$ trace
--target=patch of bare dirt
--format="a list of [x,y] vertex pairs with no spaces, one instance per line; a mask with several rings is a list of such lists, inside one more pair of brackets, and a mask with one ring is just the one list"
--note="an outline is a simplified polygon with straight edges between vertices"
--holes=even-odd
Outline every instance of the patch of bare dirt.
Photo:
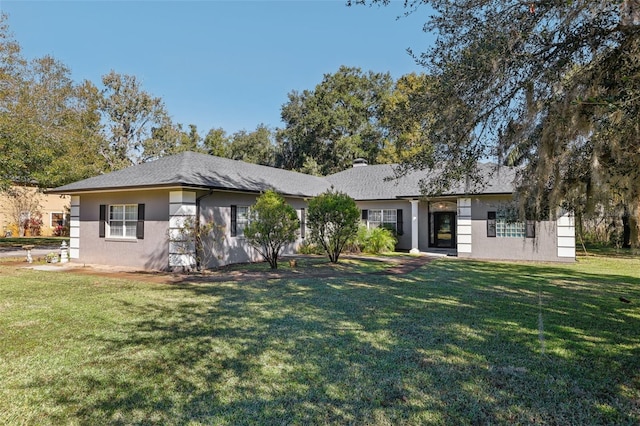
[[[198,273],[187,274],[183,273],[175,273],[160,271],[148,271],[105,265],[80,265],[71,263],[60,266],[62,273],[66,273],[105,277],[109,278],[141,281],[164,284],[177,284],[185,282],[214,282],[281,279],[285,278],[330,277],[352,276],[358,274],[348,271],[325,268],[318,270],[314,270],[307,268],[301,268],[270,270],[271,269],[246,271],[240,270],[227,270],[223,268],[206,272],[202,274]],[[377,275],[401,275],[410,273],[434,259],[425,255],[417,257],[400,257],[391,259],[387,258],[383,261],[393,260],[394,264],[385,270],[371,273]],[[29,267],[24,261],[15,263],[16,267],[22,266]],[[12,262],[4,262],[1,264],[14,266]]]

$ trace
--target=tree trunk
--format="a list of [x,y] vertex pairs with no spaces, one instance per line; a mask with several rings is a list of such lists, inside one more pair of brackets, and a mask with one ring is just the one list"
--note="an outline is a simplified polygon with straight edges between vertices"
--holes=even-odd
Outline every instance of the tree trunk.
[[625,204],[624,208],[624,212],[622,216],[623,232],[623,239],[622,248],[631,248],[631,232],[630,219],[631,215],[627,206]]
[[629,238],[631,248],[640,248],[640,205],[636,205],[629,216],[629,226],[630,236]]

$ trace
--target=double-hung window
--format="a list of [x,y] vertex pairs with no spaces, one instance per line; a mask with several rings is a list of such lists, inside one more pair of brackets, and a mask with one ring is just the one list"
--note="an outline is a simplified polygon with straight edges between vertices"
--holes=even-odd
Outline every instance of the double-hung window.
[[130,239],[144,239],[145,204],[114,204],[110,205],[100,205],[99,216],[99,238]]
[[231,237],[239,237],[244,236],[244,231],[246,227],[249,223],[249,219],[250,209],[248,206],[241,206],[231,205]]
[[362,219],[368,228],[372,228],[383,227],[390,230],[396,235],[403,235],[402,209],[369,209],[367,210],[362,210]]
[[397,215],[397,211],[394,209],[369,209],[369,228],[383,227],[392,231],[396,233],[396,227],[397,223],[396,219]]
[[108,226],[108,231],[107,236],[111,238],[136,238],[136,233],[138,217],[138,205],[134,204],[121,205],[109,205]]

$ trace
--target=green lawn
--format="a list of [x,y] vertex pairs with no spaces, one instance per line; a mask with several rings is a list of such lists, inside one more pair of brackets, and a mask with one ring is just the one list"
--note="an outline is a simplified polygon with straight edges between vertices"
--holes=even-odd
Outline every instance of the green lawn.
[[589,257],[570,265],[473,262],[450,259],[437,260],[406,276],[356,274],[357,264],[343,277],[218,282],[214,283],[155,284],[64,273],[30,271],[0,265],[0,424],[454,424],[640,424],[640,259]]

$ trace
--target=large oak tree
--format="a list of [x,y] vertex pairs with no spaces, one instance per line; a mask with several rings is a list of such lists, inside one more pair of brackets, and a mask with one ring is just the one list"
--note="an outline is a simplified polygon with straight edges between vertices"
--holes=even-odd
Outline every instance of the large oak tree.
[[28,60],[22,57],[20,46],[13,38],[9,30],[6,15],[0,15],[0,22],[0,105],[0,190],[14,183],[25,184],[36,184],[42,187],[55,186],[96,174],[104,167],[96,153],[101,141],[101,127],[97,99],[97,89],[87,81],[77,85],[71,80],[69,69],[50,56]]
[[[640,246],[640,50],[638,45],[640,32],[640,0],[583,1],[547,0],[526,1],[504,0],[406,0],[405,6],[408,13],[429,13],[423,29],[436,35],[435,45],[414,56],[438,82],[423,98],[424,113],[437,117],[426,134],[428,154],[409,162],[409,167],[418,168],[438,166],[450,172],[452,177],[475,176],[477,161],[485,159],[498,159],[523,168],[518,183],[523,207],[527,207],[529,214],[541,215],[561,203],[587,215],[595,200],[624,205],[631,230],[631,241]],[[349,3],[389,3],[388,0],[364,0]]]
[[335,74],[326,74],[321,82],[313,90],[295,91],[289,93],[289,100],[282,108],[281,116],[286,127],[277,133],[279,149],[279,165],[283,168],[326,175],[337,172],[349,167],[354,159],[360,157],[367,159],[371,163],[375,163],[379,152],[384,144],[384,136],[379,121],[379,111],[383,99],[389,95],[393,81],[388,73],[363,72],[358,68],[341,66]]

